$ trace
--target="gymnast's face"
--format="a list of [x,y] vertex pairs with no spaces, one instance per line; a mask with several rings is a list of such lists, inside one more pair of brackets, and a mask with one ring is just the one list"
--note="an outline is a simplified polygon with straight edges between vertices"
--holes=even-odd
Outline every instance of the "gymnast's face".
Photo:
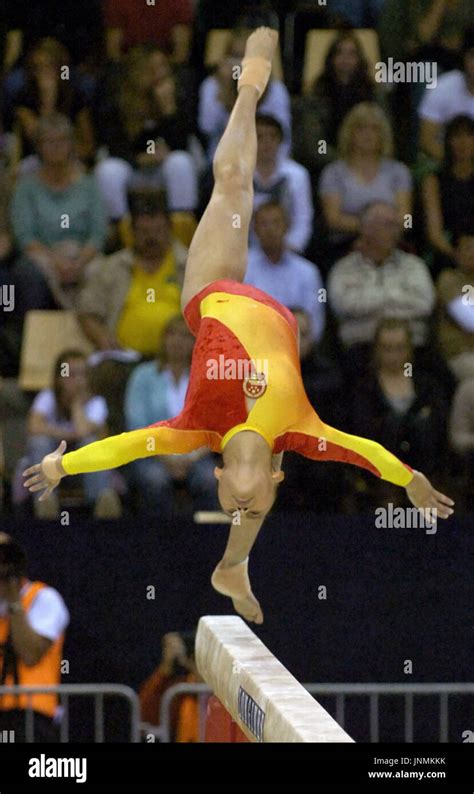
[[264,517],[275,501],[277,485],[284,477],[283,472],[273,472],[270,467],[262,466],[257,466],[253,463],[233,463],[230,467],[226,465],[222,468],[216,467],[215,474],[218,481],[218,497],[223,511],[232,516],[237,511],[249,518],[257,520]]

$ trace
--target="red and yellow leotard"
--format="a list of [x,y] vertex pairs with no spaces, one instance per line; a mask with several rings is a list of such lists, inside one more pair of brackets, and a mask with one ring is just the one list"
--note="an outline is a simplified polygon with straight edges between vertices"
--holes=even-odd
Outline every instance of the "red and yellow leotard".
[[[412,469],[376,442],[342,432],[324,423],[312,407],[306,395],[301,375],[297,342],[297,323],[291,312],[261,290],[229,280],[220,280],[208,285],[189,302],[184,312],[186,321],[196,340],[194,348],[188,389],[183,410],[178,416],[145,428],[125,433],[96,442],[65,455],[62,462],[67,474],[76,474],[117,467],[139,458],[162,454],[185,453],[204,446],[215,452],[221,452],[230,439],[239,431],[251,430],[260,434],[267,442],[275,454],[284,451],[293,451],[315,460],[336,460],[366,468],[376,475],[397,485],[406,486],[413,477]],[[251,410],[247,411],[244,388],[245,374],[237,362],[265,362],[267,378],[263,394],[254,400]],[[210,364],[235,361],[234,377],[212,379]]]

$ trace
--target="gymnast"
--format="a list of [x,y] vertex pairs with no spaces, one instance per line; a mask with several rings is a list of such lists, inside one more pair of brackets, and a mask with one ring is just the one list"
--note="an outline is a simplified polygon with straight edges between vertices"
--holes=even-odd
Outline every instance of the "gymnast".
[[[263,623],[263,612],[252,591],[248,575],[248,557],[263,522],[275,500],[279,483],[285,478],[281,468],[283,451],[293,451],[315,460],[335,460],[364,467],[380,478],[405,488],[412,505],[446,519],[452,512],[453,501],[435,489],[422,473],[413,470],[376,442],[339,431],[323,422],[311,406],[304,390],[299,363],[297,322],[291,312],[261,290],[243,284],[247,261],[249,228],[253,204],[253,179],[257,147],[255,117],[257,104],[269,80],[278,33],[262,26],[249,36],[238,84],[238,95],[226,129],[216,151],[213,166],[215,181],[212,196],[190,245],[182,294],[182,309],[186,322],[196,338],[185,405],[178,417],[145,428],[104,439],[67,454],[65,442],[25,472],[25,486],[45,499],[64,476],[114,468],[144,456],[188,453],[203,447],[222,454],[222,466],[215,469],[220,504],[232,521],[227,547],[211,578],[213,588],[232,599],[235,610],[250,622]],[[216,378],[209,373],[211,362],[248,362],[247,374],[234,365],[237,376]]]

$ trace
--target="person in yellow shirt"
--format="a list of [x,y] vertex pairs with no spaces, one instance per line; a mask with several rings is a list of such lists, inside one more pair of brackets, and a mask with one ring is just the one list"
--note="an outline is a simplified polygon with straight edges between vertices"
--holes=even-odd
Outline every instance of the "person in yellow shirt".
[[439,517],[446,518],[452,514],[452,500],[436,490],[421,472],[415,472],[378,443],[339,431],[322,421],[311,405],[304,390],[298,353],[297,321],[290,311],[262,291],[243,283],[248,257],[248,236],[253,200],[252,179],[255,167],[257,144],[255,118],[257,103],[267,84],[278,34],[268,28],[259,28],[249,37],[238,86],[239,93],[226,130],[220,142],[214,158],[215,184],[212,197],[192,240],[187,261],[181,304],[187,324],[196,337],[189,383],[183,410],[173,419],[106,439],[65,455],[66,443],[25,472],[27,488],[47,494],[68,474],[111,468],[136,459],[158,454],[180,454],[205,446],[222,454],[224,466],[215,468],[220,503],[233,522],[225,554],[210,580],[217,591],[231,597],[236,610],[249,621],[263,622],[262,608],[252,592],[248,576],[248,556],[265,517],[275,500],[278,485],[284,478],[281,466],[283,451],[294,451],[316,460],[336,460],[362,466],[381,478],[405,488],[410,501],[420,509],[436,509]]
[[[123,416],[123,403],[127,380],[136,362],[137,354],[145,358],[153,357],[162,341],[165,328],[170,320],[180,314],[180,300],[187,250],[173,234],[165,196],[161,190],[133,188],[128,195],[131,214],[131,236],[128,241],[129,245],[109,256],[102,256],[92,262],[78,300],[78,319],[84,333],[97,350],[106,354],[91,370],[95,391],[106,399],[108,407],[108,425],[111,433],[118,433],[124,429]],[[122,350],[134,352],[135,358],[122,356]]]
[[164,330],[171,318],[180,313],[180,299],[187,249],[172,235],[170,218],[163,193],[158,190],[138,190],[129,191],[133,233],[133,245],[108,256],[97,259],[91,266],[86,283],[79,297],[78,318],[84,332],[95,347],[102,351],[118,349],[131,349],[146,357],[153,356],[161,341]]

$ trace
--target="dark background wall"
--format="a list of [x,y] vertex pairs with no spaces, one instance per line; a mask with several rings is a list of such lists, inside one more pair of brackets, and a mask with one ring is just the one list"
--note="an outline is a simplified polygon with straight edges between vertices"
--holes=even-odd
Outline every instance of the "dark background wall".
[[[468,516],[441,522],[436,535],[427,535],[423,529],[376,529],[373,515],[352,517],[318,514],[274,514],[263,529],[251,559],[250,571],[254,592],[262,603],[266,622],[254,631],[301,682],[458,682],[472,680],[473,522]],[[227,614],[231,602],[213,591],[208,579],[225,546],[227,527],[199,526],[185,520],[177,526],[139,520],[97,524],[71,515],[71,526],[44,523],[3,521],[3,528],[18,538],[29,554],[31,576],[53,585],[62,593],[72,615],[63,657],[71,662],[67,682],[121,682],[136,688],[160,662],[161,637],[166,631],[192,629],[202,614]],[[452,741],[461,741],[461,731],[474,728],[474,714],[463,700],[450,716]],[[437,718],[434,705],[422,724],[422,738],[436,740]],[[396,704],[388,708],[382,723],[393,732],[398,718]],[[362,706],[355,704],[354,730],[362,732]],[[404,660],[413,662],[413,675],[404,675]],[[147,599],[147,586],[155,586],[156,600]],[[327,599],[318,598],[319,586],[327,587]]]

